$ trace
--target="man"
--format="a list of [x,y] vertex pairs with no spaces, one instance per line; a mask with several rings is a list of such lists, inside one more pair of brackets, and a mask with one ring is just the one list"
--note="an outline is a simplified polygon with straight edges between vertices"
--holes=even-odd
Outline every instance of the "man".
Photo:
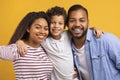
[[[74,5],[70,7],[68,11],[68,17],[67,21],[70,34],[71,32],[72,38],[72,50],[74,54],[74,56],[77,56],[78,58],[79,63],[79,67],[77,66],[78,71],[81,75],[79,76],[82,76],[83,80],[120,80],[120,40],[115,36],[109,33],[104,32],[104,35],[102,37],[98,38],[96,38],[93,34],[93,32],[89,29],[88,28],[89,24],[88,13],[87,9],[80,5]],[[80,72],[79,70],[80,68]],[[74,58],[75,60],[75,57]]]

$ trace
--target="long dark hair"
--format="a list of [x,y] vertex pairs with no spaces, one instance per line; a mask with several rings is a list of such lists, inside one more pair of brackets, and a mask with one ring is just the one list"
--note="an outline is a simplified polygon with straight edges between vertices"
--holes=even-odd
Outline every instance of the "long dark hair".
[[9,42],[9,44],[15,43],[16,41],[20,39],[23,40],[27,40],[29,36],[29,32],[28,34],[27,29],[30,29],[31,26],[35,20],[39,18],[44,18],[48,23],[48,27],[50,24],[49,20],[50,22],[50,20],[46,13],[42,11],[38,12],[31,12],[26,15],[21,21],[17,27],[14,33]]

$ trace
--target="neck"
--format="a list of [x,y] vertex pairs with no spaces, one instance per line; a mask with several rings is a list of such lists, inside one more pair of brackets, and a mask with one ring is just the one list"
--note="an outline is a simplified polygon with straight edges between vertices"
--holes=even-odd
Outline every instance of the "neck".
[[57,36],[52,36],[52,38],[56,40],[60,40],[61,36],[61,35]]
[[73,38],[73,42],[76,48],[79,49],[80,48],[85,44],[86,36],[85,36],[81,38]]
[[31,42],[27,41],[25,41],[26,44],[34,48],[36,48],[40,47],[40,43]]

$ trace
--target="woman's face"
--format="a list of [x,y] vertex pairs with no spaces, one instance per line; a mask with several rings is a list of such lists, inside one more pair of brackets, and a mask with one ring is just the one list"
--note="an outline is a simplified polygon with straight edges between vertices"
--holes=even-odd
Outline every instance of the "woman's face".
[[45,40],[48,35],[49,31],[49,29],[47,21],[43,18],[39,18],[35,20],[31,26],[30,29],[27,29],[28,34],[29,32],[29,37],[28,42],[34,44],[39,44],[39,46],[41,42]]

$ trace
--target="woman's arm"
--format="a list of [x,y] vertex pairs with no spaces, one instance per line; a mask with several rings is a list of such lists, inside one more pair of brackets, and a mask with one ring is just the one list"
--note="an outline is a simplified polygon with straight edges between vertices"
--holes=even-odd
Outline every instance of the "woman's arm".
[[10,44],[12,45],[4,46],[0,46],[0,59],[5,60],[12,60],[12,61],[16,59],[19,55],[18,53],[17,55],[17,49],[16,44]]

